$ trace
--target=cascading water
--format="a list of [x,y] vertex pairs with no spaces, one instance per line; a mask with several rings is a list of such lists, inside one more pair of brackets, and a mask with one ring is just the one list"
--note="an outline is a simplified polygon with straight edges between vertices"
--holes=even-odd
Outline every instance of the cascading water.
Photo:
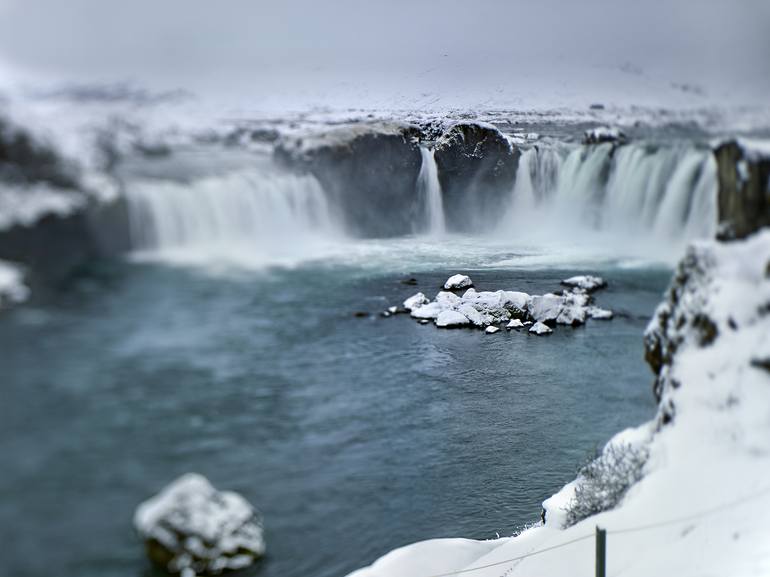
[[502,229],[537,225],[547,235],[562,234],[573,235],[604,230],[619,239],[667,243],[713,236],[716,224],[716,164],[710,151],[691,145],[661,147],[642,144],[633,144],[614,148],[610,143],[597,146],[576,146],[571,148],[539,146],[525,151],[522,156],[513,193],[511,213],[502,223]]
[[260,264],[287,263],[310,257],[340,234],[320,183],[311,175],[298,175],[280,170],[267,162],[255,162],[255,166],[202,177],[188,182],[158,178],[129,181],[126,189],[133,247],[141,253],[171,257],[181,260],[233,260]]
[[434,156],[434,150],[426,147],[421,147],[422,164],[418,177],[417,189],[424,208],[426,219],[426,228],[429,235],[436,236],[445,233],[445,221],[441,188],[439,180],[437,167]]

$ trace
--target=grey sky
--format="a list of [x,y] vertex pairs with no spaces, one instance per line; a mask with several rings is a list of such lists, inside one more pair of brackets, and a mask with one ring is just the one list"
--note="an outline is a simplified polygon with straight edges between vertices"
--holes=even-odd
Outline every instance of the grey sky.
[[555,103],[582,95],[598,99],[605,93],[641,98],[640,92],[670,89],[672,84],[689,83],[703,87],[714,100],[757,101],[770,91],[770,2],[759,0],[732,1],[617,1],[385,0],[222,0],[218,2],[198,0],[0,0],[0,62],[22,77],[35,80],[130,81],[160,89],[184,87],[197,92],[270,103],[274,101],[332,101],[344,94],[364,106],[381,98],[419,104],[437,100],[451,102],[453,94],[492,101],[523,102],[546,93]]

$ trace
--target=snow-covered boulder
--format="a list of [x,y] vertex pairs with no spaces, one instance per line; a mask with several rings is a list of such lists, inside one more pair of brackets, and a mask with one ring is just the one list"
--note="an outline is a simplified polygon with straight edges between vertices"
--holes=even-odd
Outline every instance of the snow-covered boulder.
[[602,277],[590,275],[577,275],[561,281],[562,284],[571,288],[576,288],[590,293],[607,286],[607,282]]
[[464,315],[460,312],[453,310],[445,310],[439,314],[436,320],[436,326],[442,328],[453,328],[471,325],[471,321]]
[[538,335],[544,335],[552,333],[554,331],[549,326],[539,321],[530,326],[529,332]]
[[403,307],[408,311],[413,311],[413,310],[429,303],[430,302],[422,292],[419,292],[414,295],[406,299],[403,303]]
[[410,316],[417,319],[436,319],[445,307],[441,303],[435,302],[430,302],[414,308],[410,311]]
[[585,323],[589,298],[585,293],[564,292],[560,295],[554,293],[531,297],[528,308],[529,315],[536,321],[548,324],[558,324],[575,326]]
[[585,131],[583,137],[583,144],[619,143],[623,143],[627,141],[626,135],[618,128],[603,126],[601,126]]
[[506,327],[508,330],[522,328],[525,326],[523,322],[520,319],[517,318],[510,320]]
[[134,527],[145,543],[148,555],[151,560],[171,573],[189,577],[216,574],[229,570],[241,569],[252,564],[265,554],[265,545],[260,517],[253,507],[238,493],[217,491],[202,475],[190,473],[182,476],[170,484],[157,495],[141,504],[135,512]]
[[443,288],[446,290],[459,290],[468,288],[473,286],[473,282],[469,276],[461,274],[456,274],[451,276],[450,276],[444,284]]
[[486,326],[485,333],[488,334],[492,334],[496,333],[500,330],[499,327],[495,326],[488,326],[487,328]]

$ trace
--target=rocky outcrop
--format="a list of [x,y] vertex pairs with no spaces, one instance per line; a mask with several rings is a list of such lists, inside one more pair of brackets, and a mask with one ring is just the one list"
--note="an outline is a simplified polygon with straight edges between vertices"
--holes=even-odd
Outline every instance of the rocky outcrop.
[[412,233],[416,222],[420,222],[422,208],[416,186],[422,162],[419,144],[420,129],[412,125],[375,123],[344,126],[308,136],[287,139],[276,145],[275,155],[278,160],[297,169],[309,171],[319,180],[349,232],[362,237],[384,237]]
[[664,300],[658,307],[644,335],[645,357],[655,376],[653,391],[659,404],[659,418],[662,425],[674,419],[676,392],[681,386],[677,371],[678,360],[685,351],[709,350],[714,362],[718,364],[721,354],[726,367],[739,357],[750,353],[746,347],[767,349],[762,338],[755,340],[746,336],[752,333],[765,334],[770,320],[770,276],[767,271],[770,260],[770,231],[763,231],[743,241],[730,243],[704,242],[692,245],[678,266]]
[[246,568],[264,555],[265,545],[261,521],[256,510],[238,493],[217,491],[202,475],[190,473],[179,478],[154,497],[139,506],[134,517],[134,527],[145,543],[149,558],[160,567],[171,573],[189,577],[219,574],[225,571]]
[[487,124],[472,122],[464,122],[451,125],[435,143],[435,159],[442,191],[443,205],[447,228],[454,231],[480,231],[492,224],[496,223],[509,199],[516,175],[520,153],[496,127]]
[[718,190],[718,219],[719,223],[718,238],[722,240],[741,239],[770,224],[770,143],[760,143],[743,140],[732,140],[721,144],[714,151],[717,164]]

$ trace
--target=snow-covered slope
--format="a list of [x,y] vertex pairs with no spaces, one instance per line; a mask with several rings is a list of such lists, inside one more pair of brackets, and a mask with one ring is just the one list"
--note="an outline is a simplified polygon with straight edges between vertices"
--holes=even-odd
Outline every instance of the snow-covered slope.
[[574,577],[594,575],[595,526],[607,529],[607,575],[627,577],[661,575],[696,577],[707,575],[770,575],[770,339],[770,231],[763,231],[743,241],[726,244],[711,242],[694,245],[681,262],[665,301],[658,309],[645,337],[650,362],[658,374],[655,389],[661,400],[658,418],[644,426],[618,434],[605,449],[605,456],[631,451],[644,455],[641,480],[631,486],[616,508],[593,516],[564,529],[565,511],[584,479],[579,478],[546,502],[546,524],[528,530],[516,537],[480,542],[453,539],[425,541],[392,552],[368,567],[352,574],[356,577],[430,577],[457,575],[480,577]]

